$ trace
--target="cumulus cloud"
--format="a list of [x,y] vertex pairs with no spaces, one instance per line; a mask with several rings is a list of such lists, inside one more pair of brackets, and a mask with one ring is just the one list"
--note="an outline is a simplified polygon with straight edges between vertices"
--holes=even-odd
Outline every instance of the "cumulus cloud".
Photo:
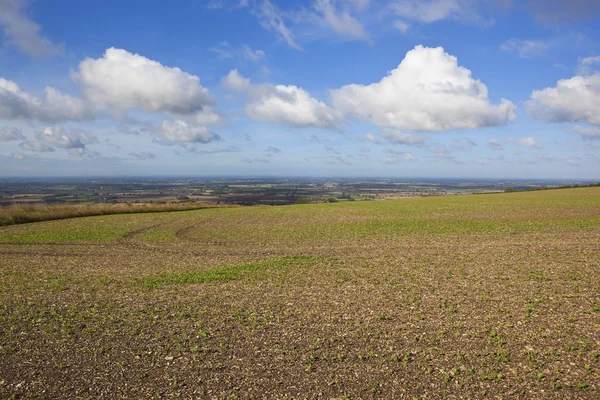
[[22,134],[20,130],[16,128],[4,127],[0,129],[0,142],[13,141],[19,140],[23,141],[26,140],[25,136]]
[[46,87],[45,92],[45,98],[41,99],[29,93],[22,91],[16,83],[12,81],[0,77],[0,118],[9,120],[22,119],[33,119],[46,122],[53,122],[67,120],[87,120],[95,118],[94,112],[90,105],[79,99],[64,94],[52,87]]
[[179,120],[171,121],[167,120],[162,122],[159,128],[160,138],[167,144],[171,144],[177,142],[204,143],[220,140],[220,137],[205,126],[197,125],[190,125],[183,121]]
[[488,147],[493,150],[503,150],[503,146],[501,145],[497,139],[495,139],[491,138],[493,139],[488,139]]
[[395,129],[386,128],[381,132],[381,136],[385,138],[389,142],[396,144],[419,146],[424,145],[425,139],[421,135],[409,133],[404,133],[399,131]]
[[53,148],[42,142],[38,141],[27,141],[20,143],[18,146],[25,150],[33,152],[51,152],[55,151],[54,148]]
[[503,98],[500,105],[494,105],[489,102],[487,87],[480,81],[472,78],[471,71],[458,65],[457,59],[445,52],[443,48],[427,48],[419,45],[407,53],[401,64],[379,82],[368,85],[351,84],[332,91],[331,95],[333,106],[349,115],[384,126],[406,129],[428,131],[439,131],[457,129],[471,129],[505,124],[515,119],[515,104]]
[[583,139],[592,140],[600,140],[600,127],[587,127],[579,125],[575,125],[571,127],[571,129],[574,133],[581,135]]
[[79,70],[72,73],[73,79],[81,84],[84,98],[93,103],[99,108],[120,111],[125,111],[129,109],[140,109],[152,112],[168,112],[176,114],[189,115],[202,111],[204,107],[213,103],[208,90],[201,85],[198,77],[185,72],[178,68],[165,66],[157,62],[137,54],[133,54],[123,49],[108,48],[102,57],[97,59],[87,58],[79,64]]
[[218,124],[226,122],[226,118],[218,112],[214,111],[211,106],[206,106],[201,110],[191,115],[190,119],[195,123],[201,125],[207,125]]
[[505,52],[516,53],[522,58],[532,58],[536,56],[539,56],[545,53],[549,46],[549,44],[541,40],[524,40],[513,38],[505,42],[500,46],[500,49]]
[[55,45],[47,38],[41,35],[41,27],[27,16],[24,7],[28,2],[24,0],[0,0],[0,26],[2,26],[4,33],[4,44],[16,46],[21,51],[31,56],[38,57],[56,54],[60,52],[60,47]]
[[519,145],[532,148],[541,148],[541,147],[537,142],[535,138],[531,137],[524,137],[516,138],[510,137],[507,139],[507,143]]
[[303,89],[293,85],[252,84],[250,80],[241,76],[237,70],[232,70],[222,81],[223,85],[230,90],[244,92],[248,98],[245,107],[247,115],[254,120],[269,121],[288,124],[299,127],[316,127],[326,129],[338,129],[343,115],[340,112],[328,106],[323,102],[316,99]]
[[98,142],[97,138],[92,134],[79,129],[69,130],[63,128],[59,126],[47,127],[37,134],[36,135],[37,139],[62,149],[85,149],[86,145],[99,143]]
[[533,117],[540,120],[548,122],[587,122],[596,125],[600,125],[600,84],[600,71],[590,76],[576,76],[569,79],[559,80],[555,87],[546,88],[541,90],[536,90],[532,92],[531,98],[526,104],[527,111]]
[[233,69],[235,70],[230,71],[228,75],[222,78],[222,83],[224,87],[230,90],[239,91],[247,91],[252,88],[252,84],[250,83],[250,79],[244,77],[239,73],[237,69]]
[[27,157],[24,154],[20,153],[11,153],[11,156],[16,160],[23,160]]

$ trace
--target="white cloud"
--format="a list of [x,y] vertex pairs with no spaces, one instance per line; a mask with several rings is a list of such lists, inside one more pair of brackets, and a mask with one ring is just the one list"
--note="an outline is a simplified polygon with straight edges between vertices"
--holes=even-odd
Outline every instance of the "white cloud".
[[598,67],[600,67],[600,56],[593,56],[591,57],[579,58],[579,64],[577,72],[578,72],[578,75],[591,75],[597,71]]
[[600,127],[587,127],[579,125],[575,125],[571,127],[571,129],[574,133],[581,135],[583,139],[592,140],[600,140]]
[[399,131],[395,129],[386,128],[381,132],[381,136],[387,140],[392,143],[406,145],[423,146],[426,140],[421,135],[409,133],[404,133]]
[[471,71],[458,65],[457,59],[445,52],[443,48],[427,48],[419,45],[407,53],[402,63],[379,82],[368,85],[349,84],[330,93],[334,106],[345,113],[381,126],[388,126],[403,129],[430,131],[439,131],[457,129],[471,129],[505,124],[515,119],[515,104],[503,98],[498,106],[489,103],[487,87],[480,81],[472,78]]
[[21,141],[26,140],[25,136],[22,134],[20,130],[16,128],[4,127],[0,129],[0,142],[12,141],[21,140]]
[[204,126],[198,125],[189,125],[183,121],[179,120],[173,121],[163,121],[159,129],[160,135],[166,144],[171,144],[175,142],[207,143],[219,140],[219,136]]
[[377,138],[376,136],[371,133],[367,133],[364,137],[363,141],[364,140],[371,143],[377,144],[381,143]]
[[41,35],[41,30],[40,26],[28,17],[23,9],[28,2],[24,0],[0,0],[0,26],[2,26],[4,33],[4,44],[16,46],[21,51],[31,56],[38,57],[56,54],[61,51],[60,47],[56,46],[47,38]]
[[97,138],[92,134],[79,129],[69,130],[63,128],[59,126],[47,127],[37,134],[36,133],[36,138],[41,141],[45,142],[59,148],[66,149],[78,149],[85,150],[86,145],[98,143]]
[[399,162],[400,161],[409,161],[416,160],[416,158],[413,154],[409,152],[405,152],[395,149],[387,149],[386,148],[385,153],[389,154],[390,156],[385,159],[384,162],[390,164],[394,164]]
[[399,31],[404,34],[405,33],[408,31],[410,26],[405,22],[401,20],[397,20],[393,21],[393,27]]
[[88,153],[86,148],[84,147],[74,147],[76,148],[71,148],[67,149],[67,151],[70,155],[80,157]]
[[302,48],[294,41],[292,32],[286,25],[284,21],[284,17],[281,11],[268,0],[262,0],[259,6],[253,11],[257,14],[260,23],[263,28],[275,32],[283,38],[289,46],[297,50],[302,50]]
[[196,124],[203,125],[209,125],[223,123],[226,121],[226,118],[219,113],[215,111],[209,106],[205,106],[202,110],[197,112],[190,117]]
[[258,62],[264,59],[266,55],[264,51],[259,49],[254,51],[249,45],[243,45],[238,48],[233,48],[227,41],[223,41],[214,46],[210,48],[209,47],[209,51],[216,53],[219,59],[229,59],[234,58],[234,56],[238,57],[242,59],[254,62]]
[[265,58],[265,52],[262,50],[254,50],[249,47],[250,46],[244,45],[241,48],[241,53],[244,59],[256,62],[261,60]]
[[529,114],[535,118],[543,121],[552,122],[586,122],[597,125],[600,125],[600,84],[600,71],[590,76],[575,76],[569,79],[559,80],[555,87],[538,90],[533,91],[530,100],[526,103],[526,107]]
[[382,161],[384,164],[393,165],[405,163],[405,162],[410,161],[416,160],[416,158],[413,154],[409,153],[405,153],[404,155],[391,155],[387,157],[385,157]]
[[493,150],[503,150],[503,146],[501,145],[497,139],[493,139],[493,138],[488,140],[488,147]]
[[513,38],[501,44],[500,49],[505,52],[511,52],[516,53],[522,58],[530,58],[542,55],[549,48],[549,44],[541,40],[524,40]]
[[485,25],[493,24],[493,21],[488,21],[481,16],[477,8],[478,2],[471,0],[391,0],[389,7],[390,12],[403,18],[416,21],[423,23],[432,23],[447,19],[457,20]]
[[16,160],[23,160],[27,157],[24,154],[20,153],[11,153],[11,156]]
[[198,77],[185,72],[175,67],[168,67],[140,55],[131,53],[122,49],[108,48],[102,58],[97,59],[87,58],[79,64],[79,70],[72,73],[73,79],[81,84],[84,98],[92,102],[100,108],[119,111],[125,111],[129,109],[141,109],[152,112],[170,112],[176,114],[188,115],[201,111],[204,107],[213,103],[208,90],[201,85]]
[[593,64],[600,63],[600,56],[593,56],[589,57],[582,58],[578,61],[582,64],[587,65]]
[[48,122],[53,122],[67,120],[86,120],[93,119],[95,115],[91,107],[80,99],[63,94],[59,91],[51,87],[46,87],[45,92],[45,98],[40,99],[29,93],[22,91],[16,83],[0,77],[0,118],[12,120],[17,119],[33,119]]
[[516,138],[510,137],[507,139],[507,143],[519,145],[532,148],[541,148],[541,147],[537,142],[535,138],[531,137],[524,137]]
[[228,75],[222,79],[222,83],[224,87],[230,90],[239,91],[244,91],[251,90],[252,86],[249,79],[244,77],[239,73],[237,69],[233,69],[235,70],[230,71]]
[[321,101],[314,98],[307,92],[301,88],[291,85],[252,84],[249,79],[242,77],[237,70],[232,70],[227,76],[222,79],[222,84],[229,89],[246,93],[248,98],[245,109],[248,116],[256,120],[290,124],[299,127],[315,127],[327,129],[338,129],[342,116],[340,112],[331,108]]
[[317,19],[320,24],[328,27],[341,36],[343,36],[355,39],[369,40],[364,27],[360,22],[351,15],[348,7],[344,8],[341,10],[337,8],[335,0],[316,0],[314,4],[315,9],[318,13]]
[[54,150],[55,149],[42,142],[38,141],[27,141],[20,143],[18,146],[25,150],[33,152],[53,152]]

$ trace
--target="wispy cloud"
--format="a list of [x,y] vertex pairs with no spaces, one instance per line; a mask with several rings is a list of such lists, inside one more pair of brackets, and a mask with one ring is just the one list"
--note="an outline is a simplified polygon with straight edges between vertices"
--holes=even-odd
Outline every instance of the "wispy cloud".
[[505,52],[518,54],[522,58],[531,58],[539,56],[544,55],[550,46],[548,42],[541,40],[527,40],[512,38],[501,44],[500,49]]

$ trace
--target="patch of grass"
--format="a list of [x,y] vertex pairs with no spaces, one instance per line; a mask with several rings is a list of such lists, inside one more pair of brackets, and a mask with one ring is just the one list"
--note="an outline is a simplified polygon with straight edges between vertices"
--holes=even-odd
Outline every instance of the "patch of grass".
[[274,259],[262,261],[256,263],[231,265],[209,269],[205,271],[176,274],[163,275],[154,277],[147,277],[142,280],[142,284],[147,287],[154,287],[166,284],[179,284],[202,283],[216,281],[227,281],[245,279],[267,270],[286,268],[292,266],[306,266],[312,264],[316,261],[316,257],[300,256],[288,256],[278,259]]

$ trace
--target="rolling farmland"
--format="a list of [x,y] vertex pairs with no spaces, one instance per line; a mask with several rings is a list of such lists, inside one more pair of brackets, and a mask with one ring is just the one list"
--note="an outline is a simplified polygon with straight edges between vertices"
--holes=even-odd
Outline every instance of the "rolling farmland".
[[297,205],[214,208],[175,212],[93,216],[0,227],[0,398],[210,398],[221,399],[270,398],[541,398],[599,398],[600,390],[600,187],[528,192]]

